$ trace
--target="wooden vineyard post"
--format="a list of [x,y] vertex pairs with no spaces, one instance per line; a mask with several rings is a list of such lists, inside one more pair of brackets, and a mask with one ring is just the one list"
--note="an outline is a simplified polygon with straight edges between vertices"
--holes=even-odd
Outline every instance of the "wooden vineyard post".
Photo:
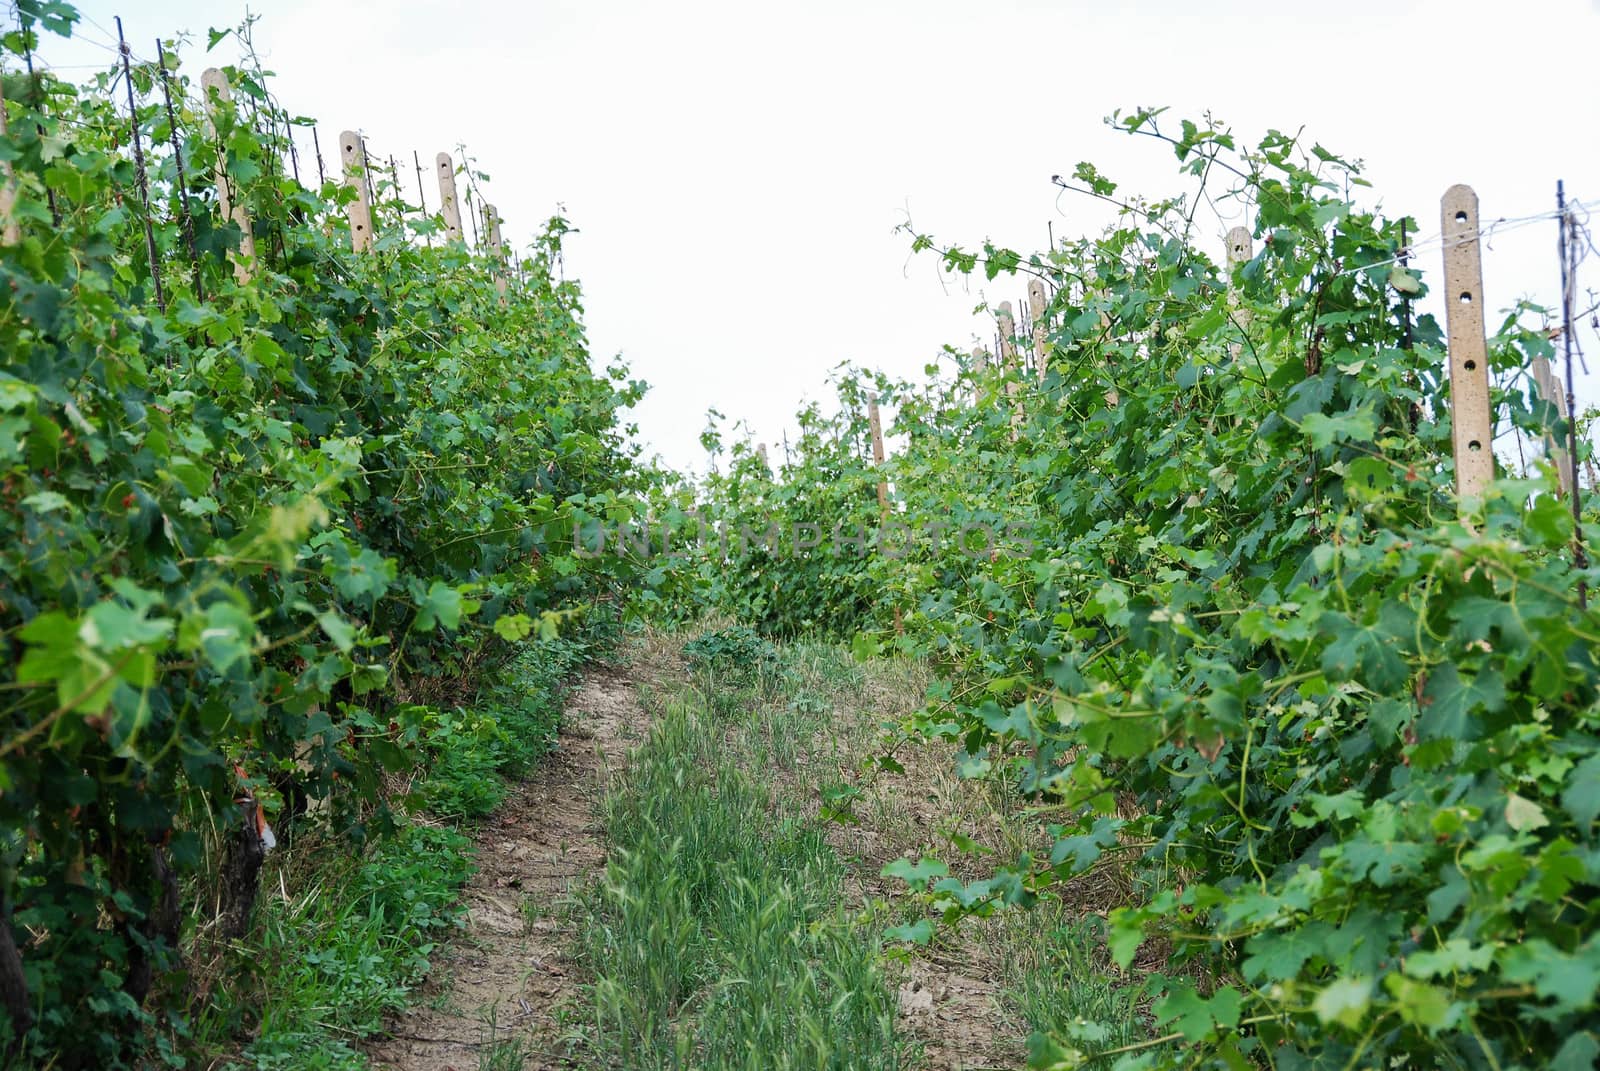
[[1048,300],[1043,280],[1034,279],[1029,282],[1028,290],[1030,311],[1033,326],[1032,337],[1037,377],[1041,383],[1045,380],[1048,370],[1048,362],[1046,350],[1048,333],[1045,322]]
[[441,152],[436,155],[436,163],[442,206],[441,210],[446,229],[447,240],[451,242],[460,241],[462,237],[461,217],[454,176],[454,165],[452,156],[448,153]]
[[[232,221],[239,227],[242,236],[238,255],[230,254],[236,279],[241,285],[250,279],[256,248],[252,225],[247,209],[235,199],[227,169],[226,153],[219,148],[216,167],[216,181],[219,211],[224,219]],[[214,141],[217,137],[216,115],[222,107],[231,106],[231,91],[225,74],[219,68],[208,68],[202,73],[201,84],[205,99],[209,133]]]
[[347,207],[347,216],[351,232],[352,250],[357,253],[370,251],[373,243],[371,197],[367,180],[367,162],[365,149],[362,140],[356,132],[347,130],[341,133],[340,142],[346,184],[356,192],[357,196]]
[[1469,185],[1450,186],[1441,199],[1442,226],[1453,442],[1458,497],[1464,500],[1482,495],[1494,476],[1479,231],[1478,199]]
[[501,219],[495,206],[486,204],[484,208],[488,245],[490,254],[495,264],[495,284],[502,304],[506,300],[508,285],[507,273],[505,267],[500,223]]
[[764,442],[757,445],[757,456],[763,469],[770,471],[770,465],[767,445]]
[[982,379],[988,368],[989,359],[987,351],[980,346],[971,350],[972,367],[974,376],[973,397],[975,406],[981,401],[983,388]]
[[[0,243],[8,246],[18,244],[21,236],[20,224],[14,215],[14,206],[19,191],[11,161],[0,161]],[[7,136],[7,123],[3,83],[0,83],[0,138]]]
[[[1538,393],[1544,401],[1555,408],[1561,420],[1566,421],[1569,415],[1565,396],[1560,379],[1554,375],[1546,357],[1539,355],[1532,358],[1531,371]],[[1557,470],[1560,490],[1563,497],[1572,493],[1572,479],[1573,473],[1568,451],[1558,440],[1553,429],[1546,425],[1544,440],[1550,457]]]
[[1018,378],[1017,357],[1015,342],[1015,324],[1012,305],[1008,300],[1000,304],[998,312],[1002,369],[1007,377],[1006,392],[1013,403],[1011,422],[1011,440],[1017,441],[1024,418],[1024,410],[1020,396],[1021,384]]

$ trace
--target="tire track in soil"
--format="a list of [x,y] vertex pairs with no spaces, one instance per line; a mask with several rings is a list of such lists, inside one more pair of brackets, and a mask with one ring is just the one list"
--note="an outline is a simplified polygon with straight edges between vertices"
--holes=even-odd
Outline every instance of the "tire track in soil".
[[577,970],[569,957],[570,933],[560,907],[571,891],[602,873],[607,846],[597,806],[609,777],[644,737],[648,721],[637,697],[637,679],[628,669],[596,668],[588,671],[568,699],[557,746],[476,831],[477,870],[462,894],[468,911],[467,927],[440,954],[413,1007],[390,1021],[388,1035],[370,1040],[364,1049],[373,1067],[393,1071],[473,1071],[491,1041],[521,1042],[525,1071],[542,1071],[573,1066],[561,1053],[560,1025],[554,1012],[577,995]]

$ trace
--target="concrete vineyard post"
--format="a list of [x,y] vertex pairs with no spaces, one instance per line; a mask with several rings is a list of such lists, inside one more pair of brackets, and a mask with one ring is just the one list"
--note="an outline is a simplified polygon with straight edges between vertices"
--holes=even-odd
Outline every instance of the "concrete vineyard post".
[[1032,339],[1037,377],[1042,384],[1048,372],[1047,345],[1047,331],[1045,320],[1048,299],[1044,283],[1037,278],[1029,281],[1028,291],[1029,297],[1030,315],[1033,325]]
[[367,179],[367,159],[362,140],[356,132],[347,130],[340,135],[340,144],[346,184],[356,192],[357,196],[347,207],[347,216],[350,228],[352,248],[355,253],[371,251],[373,240],[371,196]]
[[1494,476],[1479,231],[1478,198],[1469,185],[1450,186],[1441,199],[1441,211],[1451,397],[1450,401],[1457,493],[1462,500],[1482,495]]
[[[1225,258],[1228,277],[1228,302],[1230,319],[1242,333],[1249,320],[1248,314],[1237,311],[1237,291],[1233,284],[1234,273],[1240,265],[1248,262],[1253,256],[1253,237],[1249,228],[1238,226],[1229,230],[1225,239]],[[1242,352],[1243,342],[1230,343],[1230,356],[1237,361]]]
[[484,209],[485,225],[488,249],[491,255],[498,260],[503,256],[503,250],[500,227],[500,218],[496,207],[491,204],[485,204]]
[[[237,225],[241,233],[240,249],[238,255],[230,254],[236,280],[242,284],[250,279],[252,264],[256,255],[256,246],[251,222],[247,209],[234,197],[230,178],[227,173],[226,152],[219,150],[216,167],[216,181],[219,211],[223,219],[231,221]],[[225,74],[219,68],[208,68],[202,73],[201,84],[205,97],[209,134],[214,140],[218,136],[216,116],[222,108],[231,106],[231,91]]]
[[[1569,415],[1565,395],[1561,381],[1552,371],[1548,359],[1540,354],[1531,359],[1531,373],[1539,395],[1543,401],[1554,407],[1560,419],[1565,421]],[[1558,441],[1553,428],[1547,424],[1544,434],[1544,441],[1551,460],[1557,470],[1562,497],[1572,494],[1572,482],[1573,472],[1568,451],[1563,443]]]
[[[0,162],[0,243],[8,246],[17,244],[20,240],[20,225],[14,216],[14,208],[18,187],[12,165],[9,160]],[[0,84],[0,138],[7,136],[6,114],[3,84]]]
[[997,317],[1000,333],[1001,362],[1003,371],[1007,378],[1006,393],[1013,403],[1011,422],[1011,439],[1016,442],[1020,433],[1020,428],[1024,420],[1024,410],[1020,395],[1021,387],[1015,342],[1015,324],[1012,305],[1008,300],[1000,304]]
[[[1014,337],[1015,333],[1015,324],[1012,303],[1004,300],[998,307],[997,320],[1000,336],[1001,364],[1007,373],[1016,371],[1017,356]],[[1008,386],[1008,393],[1012,392]]]
[[500,223],[501,219],[495,206],[486,203],[484,210],[489,251],[495,265],[495,280],[496,288],[502,303],[506,300],[508,285],[507,273],[505,267]]
[[1226,260],[1231,281],[1232,274],[1240,265],[1249,261],[1253,256],[1253,237],[1249,227],[1237,226],[1228,231],[1226,237]]
[[[876,489],[880,513],[880,522],[886,521],[890,513],[887,485],[887,481],[882,472],[886,456],[882,433],[880,412],[876,392],[868,395],[868,413],[874,464],[879,473]],[[897,606],[892,609],[894,627],[897,634],[903,633],[904,627],[901,609]],[[880,527],[879,539],[885,538],[885,534]]]
[[881,472],[885,459],[885,454],[877,394],[868,395],[868,414],[874,467],[880,470],[880,477],[877,484],[877,496],[881,514],[886,515],[888,511],[887,482],[882,477]]
[[456,189],[453,158],[449,153],[441,152],[436,155],[436,164],[442,205],[441,210],[448,242],[460,241],[462,237],[462,229],[459,202]]

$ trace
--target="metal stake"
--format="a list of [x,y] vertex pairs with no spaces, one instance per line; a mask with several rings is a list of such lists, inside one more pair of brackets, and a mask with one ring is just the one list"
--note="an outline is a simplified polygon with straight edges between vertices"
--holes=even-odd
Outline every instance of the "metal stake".
[[312,128],[313,140],[316,157],[319,180],[319,188],[326,184],[325,171],[323,157],[320,148],[320,143],[317,133],[317,129],[314,125]]
[[182,213],[183,232],[193,265],[195,295],[197,302],[204,302],[204,296],[200,260],[198,254],[187,190],[183,153],[172,101],[170,77],[166,67],[163,41],[158,38],[158,65],[160,70],[170,137],[177,173],[177,183]]
[[140,134],[135,95],[131,78],[130,59],[131,53],[123,36],[122,19],[118,15],[115,19],[118,29],[119,45],[130,112],[130,130],[139,190],[144,211],[144,227],[148,259],[151,273],[155,297],[159,310],[165,312],[165,303],[150,212],[148,184]]
[[[32,55],[30,33],[24,26],[24,38],[25,58],[29,82],[29,93],[35,111],[42,115],[43,103],[38,94]],[[54,228],[59,229],[61,220],[54,189],[46,184],[46,194]],[[35,122],[36,132],[42,138],[46,132],[41,122]]]
[[[473,250],[479,248],[480,242],[477,223],[477,216],[479,209],[476,205],[469,214],[469,220],[472,225],[474,238],[473,243]],[[472,180],[471,172],[468,168],[466,156],[462,149],[462,165],[463,173],[467,175],[469,184],[468,193],[469,199],[475,190],[475,184]]]
[[[1563,331],[1568,419],[1568,450],[1572,487],[1570,502],[1574,522],[1573,565],[1580,571],[1587,569],[1588,565],[1581,524],[1581,490],[1577,473],[1576,404],[1574,390],[1572,309],[1573,305],[1573,270],[1572,255],[1576,246],[1569,247],[1569,233],[1572,223],[1565,204],[1564,183],[1558,179],[1557,194],[1561,272]],[[1587,583],[1580,578],[1578,585],[1579,609],[1587,610]]]

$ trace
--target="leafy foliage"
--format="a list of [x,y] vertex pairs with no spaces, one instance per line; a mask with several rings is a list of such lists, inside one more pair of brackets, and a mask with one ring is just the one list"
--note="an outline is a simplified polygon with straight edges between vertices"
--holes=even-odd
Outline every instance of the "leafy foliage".
[[[352,257],[342,206],[356,195],[343,183],[312,190],[286,174],[288,117],[268,95],[266,73],[253,63],[227,69],[240,108],[223,108],[211,130],[188,81],[173,71],[184,171],[166,147],[171,131],[152,64],[132,72],[152,189],[148,220],[107,74],[83,89],[45,75],[6,82],[9,135],[0,142],[15,179],[19,240],[0,249],[0,641],[6,645],[0,754],[0,914],[20,947],[28,1006],[5,1008],[13,1042],[71,1065],[113,1066],[151,1012],[143,1005],[177,944],[179,879],[202,875],[242,824],[237,799],[257,799],[283,836],[315,799],[339,833],[360,840],[393,825],[379,791],[385,773],[404,769],[451,730],[397,694],[505,657],[512,644],[595,610],[632,576],[630,562],[573,556],[566,537],[586,518],[625,508],[636,479],[615,418],[643,390],[617,366],[595,375],[584,348],[578,288],[552,271],[567,224],[553,218],[528,257],[506,266],[456,244],[431,244],[439,222],[411,212],[379,175],[376,250]],[[37,46],[37,26],[67,32],[76,13],[58,3],[22,5],[24,28],[3,39],[13,57]],[[255,257],[242,253],[240,226],[220,214],[211,179],[219,167],[253,222]],[[192,212],[197,258],[185,242],[183,193]],[[157,305],[152,266],[165,280],[165,307]],[[146,255],[145,223],[153,229],[156,265]],[[495,281],[518,277],[506,300]]]
[[[846,633],[869,613],[877,596],[868,568],[878,523],[867,416],[867,384],[848,374],[838,385],[842,412],[829,417],[814,403],[798,414],[802,434],[793,447],[798,461],[779,479],[748,441],[736,440],[726,447],[728,465],[695,485],[667,473],[650,489],[665,538],[654,584],[639,603],[656,618],[677,623],[693,619],[704,605],[714,606],[771,634],[790,637],[810,632]],[[715,410],[703,440],[718,458],[726,448]]]
[[427,771],[418,791],[422,807],[435,817],[468,821],[485,817],[505,799],[505,776],[520,776],[555,746],[560,719],[564,680],[579,662],[581,647],[562,638],[534,645],[512,664],[507,684],[502,684],[487,701],[446,711],[433,709],[426,711],[423,749],[428,756]]
[[703,633],[684,645],[683,652],[689,662],[709,668],[753,671],[773,666],[778,662],[778,652],[774,645],[747,626],[735,625]]
[[[778,631],[861,629],[857,647],[927,655],[945,674],[916,730],[955,745],[964,774],[1009,776],[1038,806],[1051,835],[977,883],[908,872],[947,920],[1032,903],[1086,870],[1136,858],[1157,893],[1111,914],[1108,947],[1122,968],[1153,941],[1168,964],[1147,982],[1160,1029],[1185,1047],[1118,1046],[1121,1065],[1591,1067],[1600,1045],[1593,1018],[1600,978],[1598,613],[1578,607],[1577,585],[1600,577],[1572,566],[1573,520],[1547,469],[1497,481],[1482,502],[1455,500],[1444,345],[1432,317],[1411,315],[1422,276],[1397,268],[1401,226],[1349,197],[1366,184],[1354,162],[1275,131],[1248,147],[1213,121],[1165,131],[1158,111],[1138,111],[1113,125],[1171,147],[1195,188],[1162,202],[1131,198],[1089,164],[1061,183],[1115,207],[1118,221],[1103,234],[1028,256],[990,246],[973,253],[915,236],[953,272],[1035,276],[1049,285],[1044,373],[977,363],[952,350],[922,383],[845,373],[838,418],[807,417],[807,439],[776,478],[748,458],[697,490],[711,513],[823,525],[876,510],[857,435],[861,394],[880,391],[906,444],[887,464],[894,520],[919,538],[846,565],[828,557],[708,553],[687,561],[697,595]],[[1535,401],[1524,368],[1548,343],[1510,317],[1490,341],[1498,426],[1541,434],[1553,414]],[[1259,249],[1235,267],[1217,263],[1196,242],[1196,211],[1207,199],[1246,205]],[[1035,1045],[1037,1067],[1073,1067],[1116,1031],[1082,1028]],[[938,535],[982,531],[980,549]]]
[[324,879],[305,896],[263,904],[251,947],[234,956],[219,991],[212,993],[194,1042],[201,1051],[229,1050],[236,1035],[250,1036],[244,1064],[261,1070],[304,1067],[309,1053],[335,1067],[366,1067],[351,1040],[382,1029],[384,1014],[404,1009],[410,988],[425,975],[436,947],[453,932],[462,912],[456,899],[471,870],[471,842],[461,833],[447,828],[406,822],[361,857],[339,852],[326,862]]
[[[289,896],[263,903],[248,941],[239,943],[221,982],[192,1028],[194,1050],[207,1053],[231,1048],[241,1034],[252,1038],[244,1053],[246,1065],[261,1069],[304,1066],[309,1052],[333,1066],[366,1067],[364,1056],[337,1037],[358,1037],[382,1029],[384,1014],[403,1010],[440,946],[463,916],[457,893],[472,871],[473,844],[464,832],[435,824],[441,819],[474,820],[504,798],[504,777],[517,775],[553,744],[568,675],[581,655],[581,647],[565,638],[526,647],[500,672],[500,682],[450,714],[427,712],[436,727],[421,745],[425,759],[417,795],[430,811],[426,823],[398,815],[396,831],[361,848],[311,839],[297,843],[277,869],[290,875]],[[472,725],[472,735],[444,730],[443,726]]]

